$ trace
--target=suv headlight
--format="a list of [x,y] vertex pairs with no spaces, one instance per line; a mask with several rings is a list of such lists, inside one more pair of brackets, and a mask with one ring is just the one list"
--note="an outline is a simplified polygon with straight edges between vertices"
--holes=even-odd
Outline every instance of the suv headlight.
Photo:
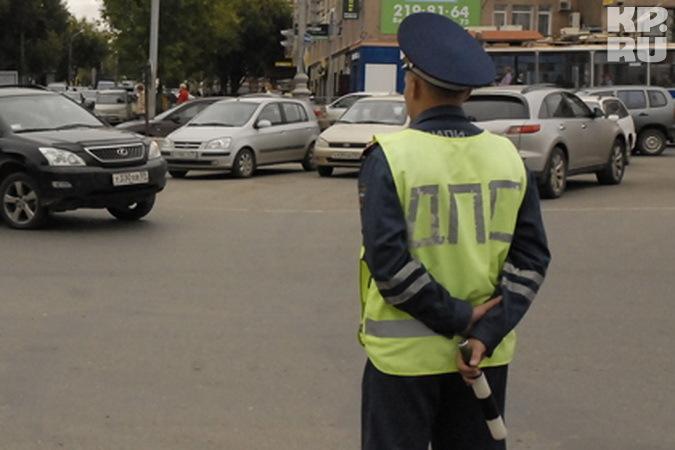
[[231,138],[227,137],[226,138],[222,138],[213,140],[206,143],[204,147],[206,149],[226,149],[230,148],[232,140]]
[[148,152],[148,158],[149,160],[156,159],[161,157],[161,153],[159,144],[154,140],[149,141]]
[[165,138],[160,141],[160,150],[163,152],[168,152],[172,150],[173,150],[174,145],[172,140],[168,138]]
[[329,147],[329,142],[326,140],[322,138],[318,138],[316,142],[316,146],[321,147]]
[[71,151],[48,147],[40,147],[39,150],[47,160],[50,166],[86,166],[86,162],[80,157]]

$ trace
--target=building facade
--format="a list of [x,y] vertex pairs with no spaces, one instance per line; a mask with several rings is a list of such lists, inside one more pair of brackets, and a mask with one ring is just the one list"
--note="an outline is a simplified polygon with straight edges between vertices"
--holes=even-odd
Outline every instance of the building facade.
[[[666,62],[656,64],[609,63],[605,45],[572,45],[558,41],[561,34],[572,34],[584,30],[602,35],[607,28],[606,11],[601,0],[461,0],[446,3],[455,5],[452,10],[438,5],[447,2],[404,2],[417,5],[409,8],[397,0],[308,0],[310,9],[310,23],[329,24],[330,36],[314,38],[306,47],[304,62],[310,79],[309,88],[318,97],[329,99],[346,93],[360,91],[403,92],[403,72],[401,68],[401,54],[396,41],[397,24],[408,14],[421,10],[445,13],[473,31],[490,30],[531,30],[549,38],[539,43],[530,42],[526,45],[507,43],[486,46],[496,63],[499,72],[504,73],[509,68],[514,75],[514,82],[527,83],[553,83],[570,88],[579,88],[612,83],[616,84],[649,83],[670,86],[675,80],[675,44],[671,45]],[[669,40],[673,40],[675,12],[675,0],[659,0],[659,5],[670,9]],[[654,0],[616,0],[615,5],[632,6],[654,6]]]

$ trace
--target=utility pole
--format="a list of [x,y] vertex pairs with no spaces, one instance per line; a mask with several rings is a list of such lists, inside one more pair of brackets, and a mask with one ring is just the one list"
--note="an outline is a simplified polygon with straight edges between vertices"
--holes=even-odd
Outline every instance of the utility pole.
[[335,34],[336,23],[335,16],[335,11],[331,8],[330,14],[328,30],[328,44],[329,50],[327,70],[327,86],[326,101],[329,105],[332,101],[335,89],[334,83],[333,68],[333,41]]
[[159,22],[160,0],[152,0],[151,7],[150,41],[149,57],[150,75],[146,88],[146,96],[148,97],[146,100],[148,107],[146,111],[146,117],[150,119],[154,118],[156,111],[156,96],[157,98],[156,86],[158,63],[158,44]]
[[293,96],[300,99],[308,99],[311,94],[307,86],[309,78],[305,72],[304,62],[305,37],[307,29],[307,0],[298,0],[297,3],[299,9],[298,16],[298,34],[296,38],[296,65],[297,71],[294,80],[294,90],[291,92]]
[[71,86],[71,82],[73,78],[72,73],[72,49],[74,38],[83,33],[84,31],[85,30],[81,30],[73,34],[70,38],[69,44],[68,61],[68,78],[66,84],[69,88]]

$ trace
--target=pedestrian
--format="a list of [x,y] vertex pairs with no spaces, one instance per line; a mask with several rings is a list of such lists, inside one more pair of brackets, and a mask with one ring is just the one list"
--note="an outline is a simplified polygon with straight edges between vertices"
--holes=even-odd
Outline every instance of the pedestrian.
[[187,102],[189,99],[189,92],[187,84],[181,82],[179,92],[176,104],[178,105]]
[[503,76],[500,81],[499,85],[503,86],[507,86],[512,84],[513,78],[512,71],[511,67],[507,66],[505,69],[505,72]]
[[136,94],[135,111],[136,115],[140,117],[144,117],[146,113],[146,102],[145,89],[143,84],[139,83],[136,87]]
[[[509,140],[478,128],[467,119],[461,107],[473,88],[490,85],[497,75],[492,61],[477,41],[453,21],[438,14],[420,13],[407,17],[400,26],[398,40],[404,57],[406,106],[412,122],[409,130],[375,137],[375,143],[366,150],[359,181],[363,246],[360,264],[361,316],[359,338],[368,356],[362,383],[362,449],[367,450],[428,450],[430,443],[434,450],[488,450],[505,448],[505,442],[493,441],[477,400],[468,385],[482,370],[489,380],[500,411],[504,412],[507,370],[514,354],[515,338],[513,329],[526,312],[542,284],[550,259],[535,179],[529,175],[515,147]],[[458,343],[466,335],[474,352],[469,366],[459,356]]]

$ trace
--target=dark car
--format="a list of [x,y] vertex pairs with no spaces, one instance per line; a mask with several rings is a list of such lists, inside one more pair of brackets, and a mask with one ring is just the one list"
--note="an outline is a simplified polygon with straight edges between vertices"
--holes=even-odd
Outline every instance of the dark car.
[[[166,111],[149,121],[149,132],[147,135],[153,137],[165,137],[169,134],[185,124],[207,107],[216,102],[226,98],[221,97],[210,97],[197,99],[184,103]],[[146,135],[146,125],[144,120],[135,120],[118,125],[117,128]]]
[[28,229],[40,227],[50,212],[60,212],[82,208],[105,208],[119,220],[137,220],[148,214],[154,206],[156,193],[165,187],[167,166],[156,143],[136,134],[110,128],[89,112],[61,95],[34,88],[0,88],[0,215],[11,228]]

